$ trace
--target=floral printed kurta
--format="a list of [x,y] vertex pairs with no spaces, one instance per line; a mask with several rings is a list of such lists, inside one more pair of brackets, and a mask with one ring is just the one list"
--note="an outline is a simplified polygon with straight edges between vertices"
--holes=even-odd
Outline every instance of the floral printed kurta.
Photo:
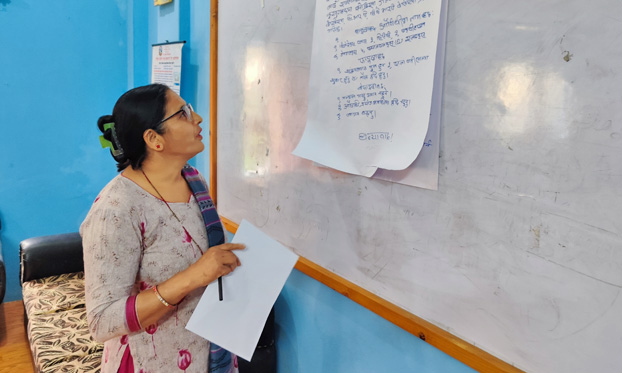
[[[126,318],[126,302],[129,297],[166,280],[194,263],[208,247],[205,226],[196,200],[190,195],[188,203],[168,203],[182,221],[183,226],[174,217],[163,201],[147,192],[124,176],[118,174],[100,193],[80,228],[84,251],[86,303],[89,327],[96,340],[105,341],[101,372],[117,372],[125,349],[129,347],[134,363],[134,372],[207,372],[209,342],[184,328],[205,289],[200,288],[186,296],[176,310],[172,310],[154,325],[142,325],[142,330],[131,333]],[[193,245],[190,235],[199,244],[200,249]]]

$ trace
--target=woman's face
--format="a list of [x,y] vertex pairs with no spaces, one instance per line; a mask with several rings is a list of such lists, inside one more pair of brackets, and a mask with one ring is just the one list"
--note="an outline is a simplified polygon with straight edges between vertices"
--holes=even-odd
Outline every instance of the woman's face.
[[181,97],[171,90],[167,91],[167,101],[164,119],[174,114],[174,116],[164,122],[164,133],[162,136],[165,140],[163,151],[166,155],[175,156],[181,156],[189,159],[193,157],[204,149],[201,133],[202,129],[199,125],[202,121],[202,117],[192,111],[190,112],[191,118],[187,117],[185,111],[180,109],[187,104]]

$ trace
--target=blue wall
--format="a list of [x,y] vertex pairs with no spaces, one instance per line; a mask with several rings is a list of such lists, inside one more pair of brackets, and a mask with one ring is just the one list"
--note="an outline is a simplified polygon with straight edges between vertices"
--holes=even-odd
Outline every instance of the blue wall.
[[8,284],[5,301],[22,299],[18,280],[19,264],[19,242],[28,237],[74,231],[79,227],[97,193],[115,173],[114,160],[99,146],[96,124],[97,117],[111,112],[115,101],[128,87],[128,45],[127,41],[128,17],[127,1],[92,1],[74,0],[52,1],[26,0],[2,0],[0,4],[0,108],[0,216],[2,223],[0,234]]
[[475,372],[463,364],[347,298],[294,269],[275,305],[278,367],[278,372],[449,372]]
[[[3,223],[1,236],[9,283],[6,301],[20,299],[18,245],[21,240],[33,236],[76,231],[99,190],[115,175],[114,163],[108,153],[99,147],[96,120],[99,115],[110,113],[117,98],[129,88],[150,83],[151,44],[185,39],[181,95],[205,118],[204,127],[208,128],[209,92],[209,2],[200,0],[177,0],[162,7],[154,7],[152,2],[123,0],[90,2],[79,0],[56,2],[29,0],[0,0],[0,68],[0,106],[3,116],[0,125],[0,217]],[[294,270],[276,303],[278,364],[280,372],[472,372],[469,368],[318,282]],[[194,161],[205,175],[209,174],[208,148]]]
[[[147,8],[149,29],[147,45],[168,42],[187,41],[182,50],[182,61],[183,65],[180,95],[188,102],[192,103],[193,107],[204,119],[203,128],[207,129],[209,125],[208,119],[209,113],[209,86],[210,28],[210,1],[175,1],[162,6],[155,7],[151,5]],[[200,169],[205,175],[209,175],[209,145],[207,140],[205,151],[189,162]],[[148,48],[146,64],[148,74],[143,84],[150,82],[151,47]]]

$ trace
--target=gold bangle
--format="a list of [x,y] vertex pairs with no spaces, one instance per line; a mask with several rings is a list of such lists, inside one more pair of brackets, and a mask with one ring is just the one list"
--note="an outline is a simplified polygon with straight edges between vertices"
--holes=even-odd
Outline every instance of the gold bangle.
[[160,294],[157,288],[157,285],[154,285],[152,288],[159,301],[164,305],[169,308],[173,308],[178,305],[176,304],[171,304],[166,301]]

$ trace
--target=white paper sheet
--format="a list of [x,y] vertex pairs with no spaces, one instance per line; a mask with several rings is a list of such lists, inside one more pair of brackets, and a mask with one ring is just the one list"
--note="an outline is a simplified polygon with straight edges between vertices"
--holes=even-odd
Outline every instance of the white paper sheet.
[[431,106],[431,111],[429,121],[428,130],[423,147],[415,161],[407,168],[403,170],[388,170],[379,168],[372,178],[380,179],[402,184],[433,190],[438,190],[440,139],[441,113],[444,62],[445,60],[445,46],[447,23],[447,0],[443,0],[442,3],[438,39],[438,45],[436,55],[436,65],[435,70]]
[[180,93],[180,87],[182,64],[182,49],[186,41],[181,41],[175,43],[157,44],[152,46],[152,60],[151,83],[159,83],[167,85],[172,90],[178,94]]
[[208,286],[186,326],[187,329],[213,342],[246,360],[250,361],[270,311],[297,260],[298,256],[262,232],[247,221],[243,219],[232,242],[246,244],[245,250],[235,252],[242,264],[230,275],[223,277],[223,301],[219,301],[218,286],[216,281]]
[[378,168],[397,170],[406,169],[416,158],[424,143],[429,120],[441,4],[441,0],[384,0],[380,2],[369,2],[361,0],[333,1],[317,1],[314,28],[309,90],[309,106],[307,124],[302,138],[293,154],[342,171],[370,177]]

